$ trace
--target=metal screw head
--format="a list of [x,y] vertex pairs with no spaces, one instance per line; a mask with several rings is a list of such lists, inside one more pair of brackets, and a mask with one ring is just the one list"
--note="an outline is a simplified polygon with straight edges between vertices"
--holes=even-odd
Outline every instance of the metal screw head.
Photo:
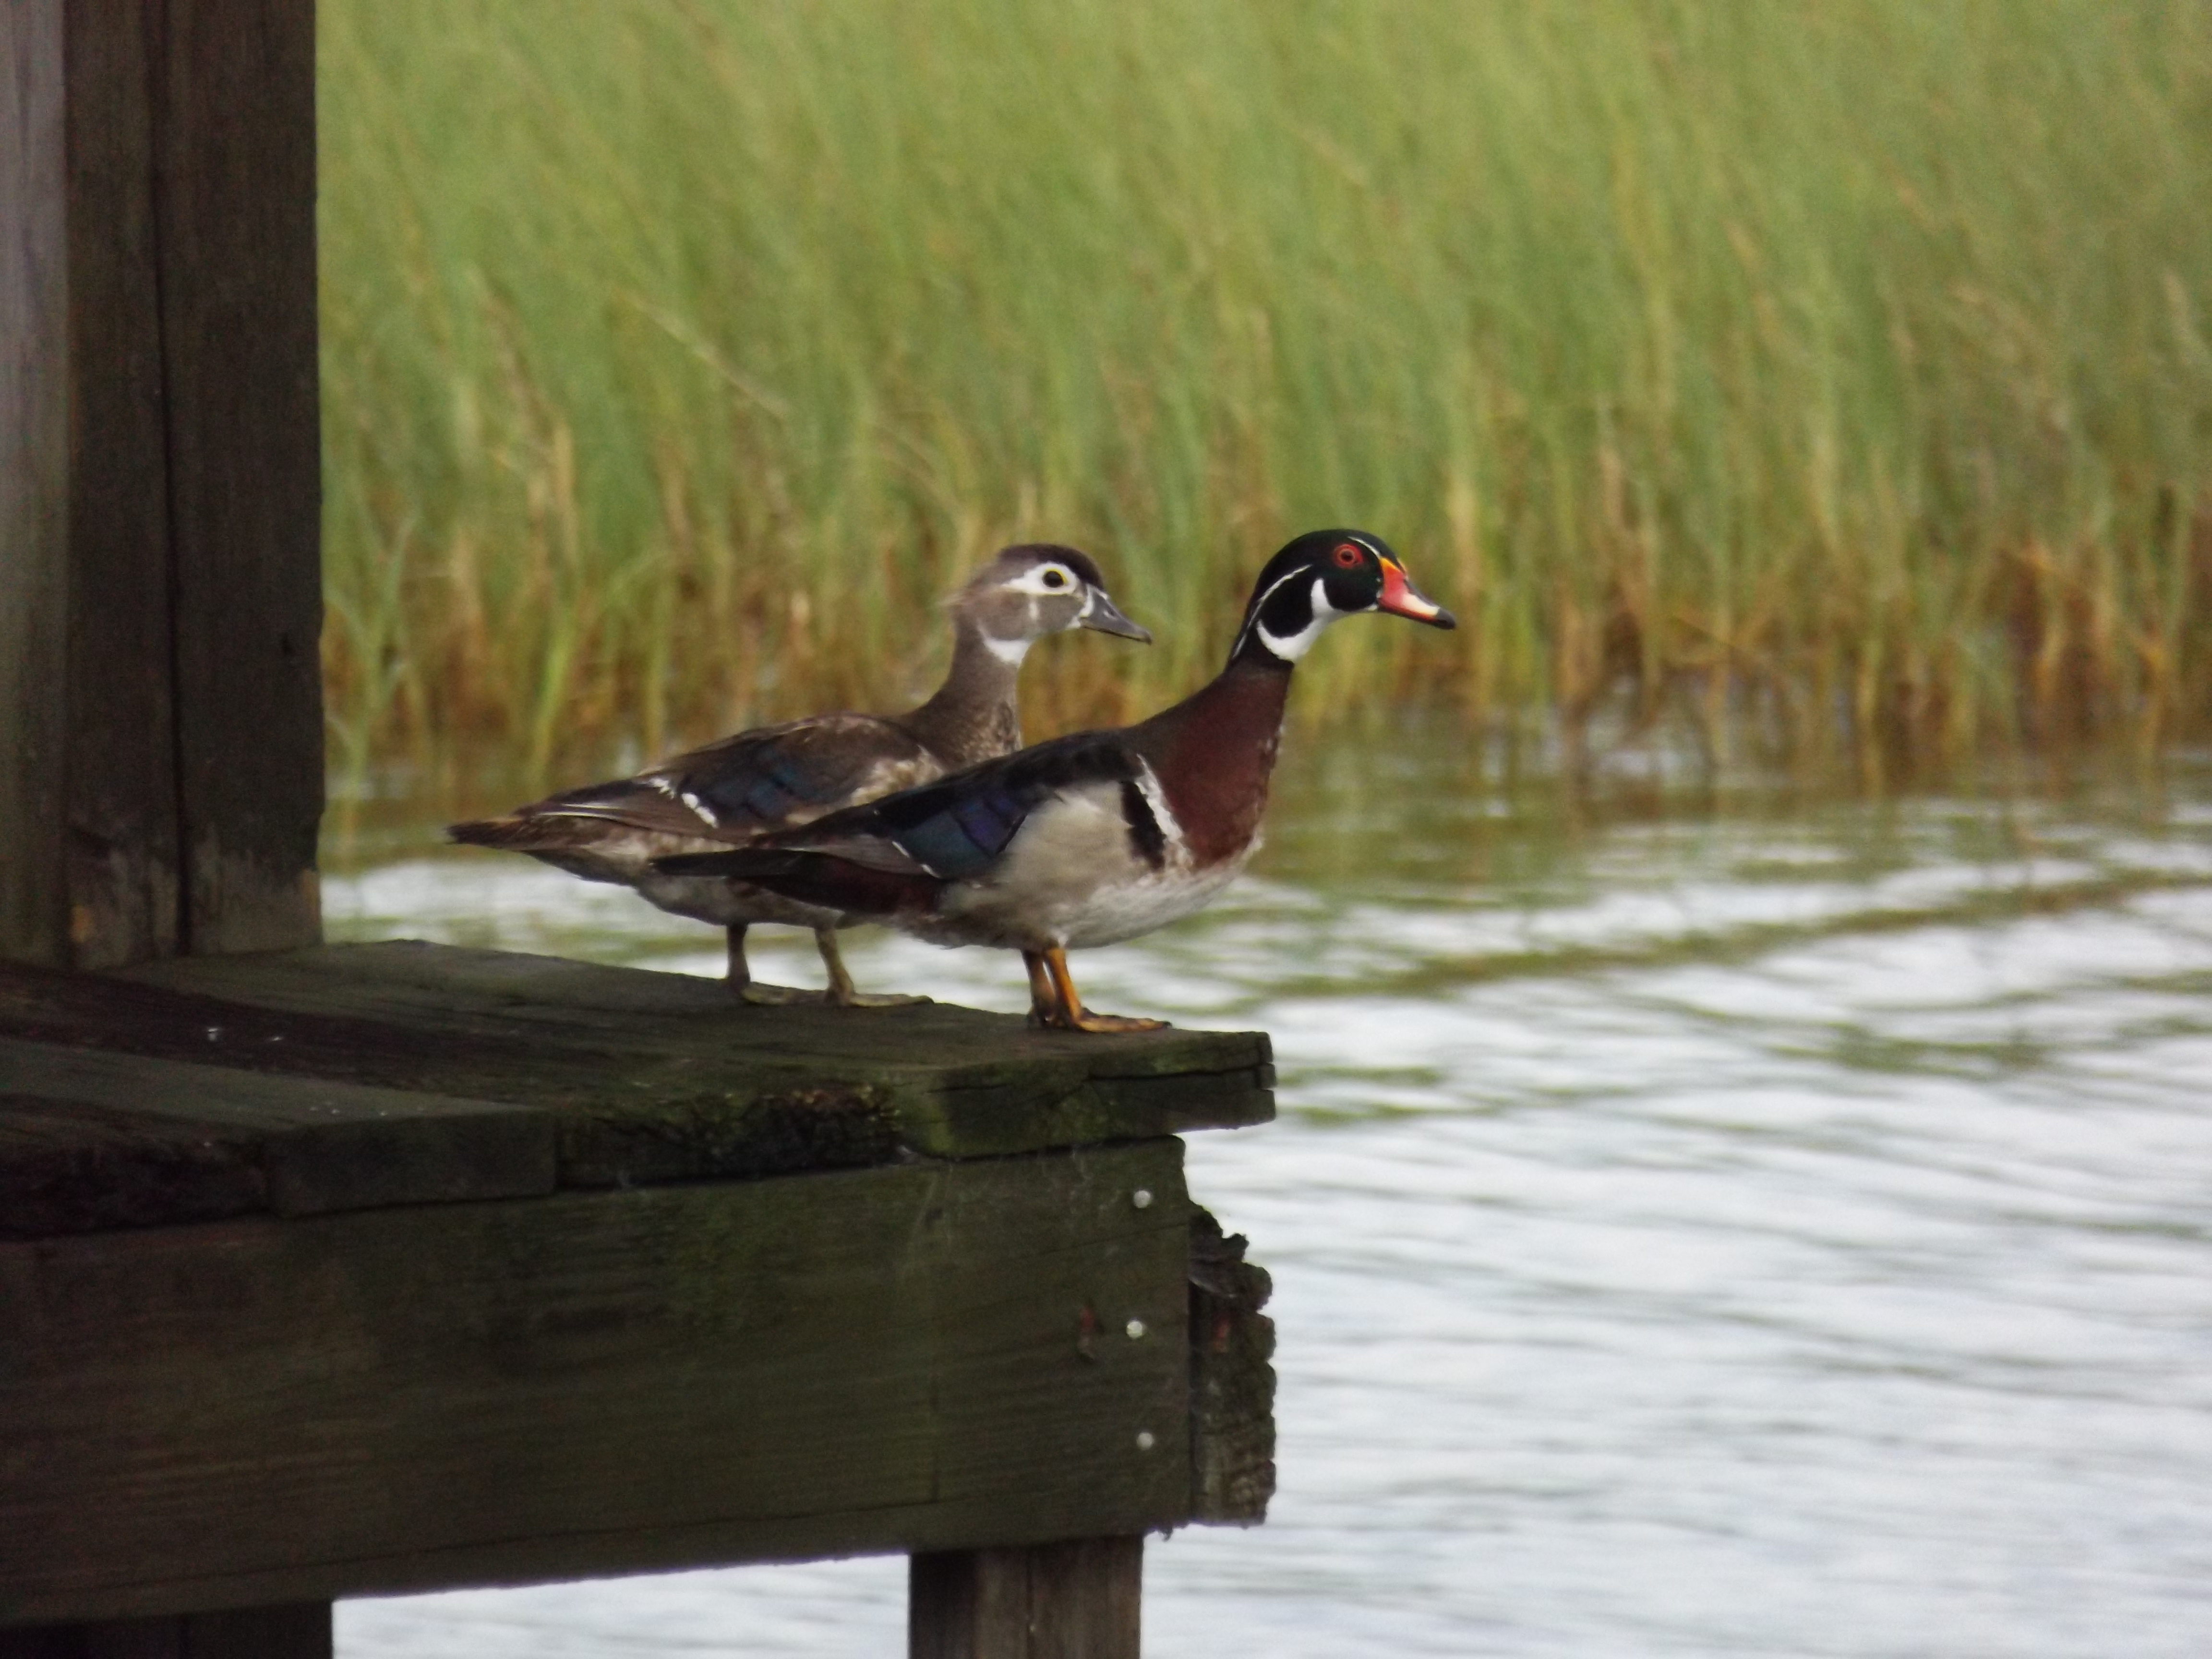
[[1132,1318],[1127,1322],[1125,1328],[1127,1336],[1131,1340],[1141,1340],[1146,1334],[1146,1328],[1142,1319]]
[[1134,1190],[1132,1195],[1132,1204],[1136,1209],[1142,1210],[1149,1208],[1153,1200],[1153,1195],[1149,1189],[1139,1188]]
[[1136,1437],[1137,1449],[1141,1452],[1150,1451],[1156,1443],[1154,1436],[1148,1431],[1139,1431]]

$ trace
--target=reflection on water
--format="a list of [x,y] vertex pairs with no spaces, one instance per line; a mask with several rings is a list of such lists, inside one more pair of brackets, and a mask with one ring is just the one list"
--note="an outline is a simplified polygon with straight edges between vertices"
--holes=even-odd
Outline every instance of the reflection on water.
[[[1681,805],[1565,812],[1550,789],[1500,797],[1434,742],[1342,750],[1289,768],[1255,872],[1206,917],[1078,963],[1095,1006],[1273,1031],[1283,1082],[1277,1126],[1191,1140],[1192,1185],[1277,1277],[1281,1492],[1264,1529],[1185,1532],[1147,1551],[1146,1651],[1154,1656],[1504,1655],[2201,1656],[2212,1644],[2212,763],[2179,763],[2160,791],[1796,806],[1753,789]],[[880,1560],[348,1604],[338,1617],[346,1656],[890,1653],[901,1650],[903,1565]],[[327,882],[334,937],[416,936],[718,973],[715,935],[520,860],[431,853],[415,851]],[[1018,959],[860,934],[849,955],[864,987],[915,986],[1004,1010],[1027,1003]],[[817,983],[811,951],[796,934],[755,953],[763,975]]]

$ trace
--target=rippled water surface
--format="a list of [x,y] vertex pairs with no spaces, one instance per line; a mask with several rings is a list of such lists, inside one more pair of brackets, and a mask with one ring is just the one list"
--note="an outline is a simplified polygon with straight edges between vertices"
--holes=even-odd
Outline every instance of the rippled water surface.
[[[1276,1276],[1280,1492],[1265,1528],[1187,1531],[1147,1548],[1146,1649],[1150,1656],[2203,1656],[2212,1639],[2212,763],[2178,761],[2160,783],[1832,805],[1747,786],[1717,795],[1652,785],[1504,789],[1437,737],[1365,743],[1287,763],[1262,859],[1207,916],[1075,964],[1096,1006],[1272,1031],[1281,1071],[1279,1123],[1191,1139],[1191,1186]],[[888,1655],[902,1652],[903,1563],[873,1560],[346,1604],[338,1615],[343,1656]],[[523,860],[431,850],[432,832],[383,828],[325,890],[334,937],[418,936],[716,974],[719,936]],[[1011,1011],[1027,1005],[1018,958],[848,934],[856,977]],[[811,947],[763,929],[757,972],[817,983]]]

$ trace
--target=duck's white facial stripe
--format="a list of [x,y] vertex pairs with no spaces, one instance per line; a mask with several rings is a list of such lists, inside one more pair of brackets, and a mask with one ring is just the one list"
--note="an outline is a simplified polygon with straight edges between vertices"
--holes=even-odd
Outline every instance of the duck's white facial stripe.
[[1257,619],[1268,600],[1285,585],[1297,579],[1304,572],[1294,569],[1271,584],[1249,607],[1249,614],[1252,619],[1239,636],[1231,653],[1232,657],[1241,649],[1247,636],[1256,629],[1264,641],[1273,650],[1273,638],[1264,628],[1260,627]]
[[985,647],[994,658],[1012,667],[1018,667],[1024,661],[1031,644],[1029,638],[1003,639],[986,632],[981,636]]
[[1057,563],[1047,563],[1028,570],[1000,585],[1003,590],[1036,596],[1066,597],[1085,585],[1066,566]]
[[1325,578],[1316,576],[1310,594],[1311,620],[1297,633],[1285,636],[1274,635],[1255,616],[1255,629],[1262,644],[1279,659],[1294,663],[1299,660],[1328,625],[1348,613],[1337,611],[1328,600]]

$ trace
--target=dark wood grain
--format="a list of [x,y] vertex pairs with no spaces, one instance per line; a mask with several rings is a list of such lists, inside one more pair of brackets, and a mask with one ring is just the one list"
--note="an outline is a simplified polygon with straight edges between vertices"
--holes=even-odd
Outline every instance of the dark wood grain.
[[883,1163],[901,1154],[896,1117],[867,1089],[824,1081],[800,1059],[757,1064],[705,1048],[653,1043],[650,1033],[604,1032],[586,1044],[554,1044],[536,1027],[454,1030],[257,1007],[145,984],[0,964],[0,1037],[309,1080],[329,1081],[532,1107],[552,1115],[560,1180],[569,1186],[608,1186],[707,1176],[744,1176]]
[[234,1129],[118,1109],[64,1094],[33,1094],[9,1080],[0,1091],[0,1238],[33,1238],[77,1232],[215,1218],[268,1208],[268,1189],[252,1135]]
[[321,1602],[229,1610],[178,1616],[0,1629],[0,1659],[333,1659],[332,1622],[331,1604]]
[[1041,1542],[1180,1523],[1190,1509],[1184,1291],[1189,1221],[1176,1142],[734,1183],[173,1227],[0,1246],[0,1420],[9,1424],[0,1513],[0,1625],[148,1614],[383,1591],[841,1553]]
[[66,809],[70,959],[78,968],[101,968],[175,951],[179,928],[178,805],[173,715],[168,471],[150,89],[159,42],[149,40],[147,7],[102,0],[70,0],[67,9],[70,391],[74,455],[69,485],[70,592],[66,692],[69,722]]
[[154,118],[161,339],[166,374],[178,770],[185,878],[182,947],[195,953],[283,948],[320,937],[314,846],[323,802],[323,737],[319,666],[320,495],[315,264],[314,8],[298,0],[158,0],[148,14],[160,19]]
[[523,1107],[0,1039],[0,1237],[37,1237],[109,1226],[204,1218],[265,1207],[283,1215],[548,1193],[555,1188],[557,1122],[550,1114]]
[[1212,1213],[1193,1211],[1189,1322],[1191,1349],[1191,1441],[1194,1517],[1206,1522],[1255,1525],[1263,1521],[1275,1488],[1274,1324],[1262,1311],[1273,1293],[1267,1270],[1246,1260],[1247,1240],[1241,1235],[1226,1236]]
[[1128,1536],[1093,1538],[1047,1545],[917,1554],[909,1565],[908,1659],[1139,1659],[1143,1538]]
[[66,608],[69,441],[66,166],[62,0],[19,0],[0,8],[0,957],[56,963],[68,960],[66,901],[61,835],[65,708],[61,698]]

